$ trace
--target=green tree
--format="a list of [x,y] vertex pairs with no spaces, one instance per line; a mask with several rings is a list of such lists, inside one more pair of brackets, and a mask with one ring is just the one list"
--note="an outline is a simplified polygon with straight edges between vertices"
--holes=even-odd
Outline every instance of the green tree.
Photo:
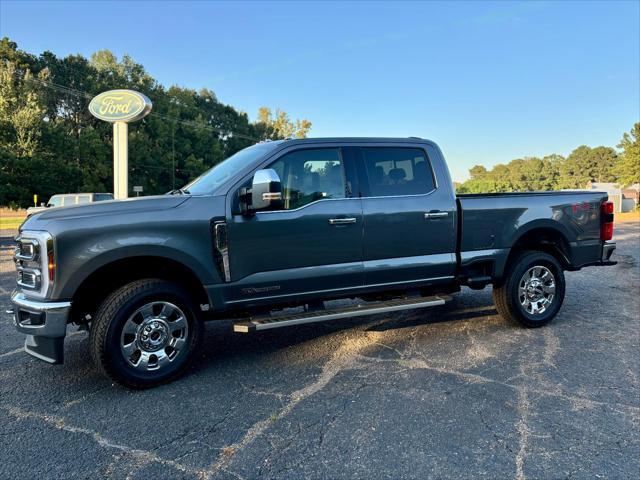
[[291,121],[287,113],[279,109],[277,109],[274,115],[268,107],[262,107],[259,109],[257,122],[258,126],[263,127],[264,131],[262,135],[264,139],[299,138],[305,138],[311,127],[311,121],[298,119]]
[[622,148],[623,152],[620,156],[617,168],[619,175],[619,182],[625,186],[636,183],[640,183],[640,122],[634,124],[630,132],[625,132],[618,148]]
[[478,165],[476,165],[470,169],[469,172],[471,179],[478,179],[486,175],[487,174],[487,170],[484,166]]
[[16,43],[4,37],[0,42],[0,186],[0,205],[13,203],[28,207],[35,192],[44,199],[52,194],[74,191],[112,191],[112,125],[92,117],[87,108],[91,98],[102,91],[118,88],[131,88],[146,94],[153,101],[153,110],[147,118],[129,125],[129,145],[130,185],[143,185],[145,194],[159,194],[184,184],[239,150],[267,138],[302,137],[307,135],[311,125],[307,120],[291,121],[285,112],[277,110],[275,116],[269,111],[255,122],[250,121],[247,114],[220,102],[212,91],[207,89],[196,90],[172,86],[167,88],[161,85],[129,56],[118,57],[108,50],[97,51],[88,59],[80,55],[71,55],[61,58],[47,51],[37,56],[19,49]]
[[[32,72],[28,69],[19,72],[14,62],[2,62],[0,66],[0,122],[5,132],[5,146],[11,149],[19,156],[33,156],[38,149],[38,145],[42,132],[40,127],[44,114],[44,110],[38,87],[32,80]],[[48,76],[48,72],[44,70],[39,73],[38,77],[43,80]]]
[[480,165],[476,165],[469,170],[471,179],[461,184],[457,189],[457,193],[470,193],[491,192],[496,190],[491,179],[491,175],[487,172],[486,168]]
[[512,160],[506,164],[497,164],[489,171],[484,167],[476,165],[469,172],[471,178],[460,186],[458,191],[462,193],[482,193],[522,191],[545,191],[566,188],[584,188],[589,180],[605,182],[614,181],[618,178],[617,167],[617,154],[612,148],[606,147],[591,148],[586,146],[582,146],[575,149],[567,159],[554,153],[543,158],[531,157]]
[[565,161],[560,165],[559,172],[561,178],[559,188],[585,188],[588,181],[605,182],[613,182],[617,180],[617,176],[615,172],[615,168],[617,161],[617,153],[613,148],[601,146],[593,148],[583,145],[572,151]]

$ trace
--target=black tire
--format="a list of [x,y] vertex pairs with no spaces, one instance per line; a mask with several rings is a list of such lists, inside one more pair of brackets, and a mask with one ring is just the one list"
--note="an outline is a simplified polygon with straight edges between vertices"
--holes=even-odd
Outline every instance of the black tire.
[[[188,294],[176,284],[160,279],[142,279],[128,284],[116,290],[107,297],[99,307],[91,326],[90,345],[92,356],[95,364],[106,376],[125,386],[138,389],[154,387],[171,381],[180,376],[192,360],[199,345],[203,329],[201,320],[197,317],[194,303]],[[126,326],[131,329],[139,318],[141,324],[148,321],[138,311],[143,307],[151,308],[151,316],[159,317],[163,314],[153,312],[164,307],[162,303],[177,307],[160,327],[163,337],[168,344],[155,352],[151,350],[142,350],[138,345],[139,333],[131,335],[135,339],[131,342],[140,354],[152,359],[147,366],[133,366],[130,359],[135,357],[135,352],[128,360],[120,344],[130,335],[122,331]],[[178,334],[181,345],[172,351],[170,346],[174,333]],[[182,325],[186,323],[186,327],[176,332],[171,329],[172,322]],[[157,366],[155,370],[150,369],[155,355]],[[165,361],[160,365],[159,356]],[[174,358],[170,359],[170,353],[174,353]],[[169,321],[171,315],[173,320]]]
[[[499,314],[504,318],[530,328],[536,328],[547,324],[557,315],[563,303],[565,292],[565,281],[563,268],[557,260],[552,256],[543,252],[535,251],[524,251],[516,256],[508,267],[503,282],[493,286],[493,299]],[[535,267],[544,267],[552,274],[555,285],[555,292],[549,304],[542,313],[531,313],[523,304],[519,292],[520,282],[524,280],[523,276]]]

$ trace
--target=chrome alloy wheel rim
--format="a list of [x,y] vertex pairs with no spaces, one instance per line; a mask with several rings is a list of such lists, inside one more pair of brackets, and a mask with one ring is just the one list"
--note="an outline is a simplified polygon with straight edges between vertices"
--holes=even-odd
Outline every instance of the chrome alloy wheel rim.
[[519,300],[525,311],[532,315],[538,315],[544,313],[551,305],[554,299],[556,290],[555,277],[549,269],[543,266],[535,266],[526,271],[519,283],[518,294]]
[[172,303],[161,301],[146,304],[135,311],[127,320],[122,331],[120,344],[122,355],[131,366],[140,371],[153,371],[165,368],[178,358],[187,347],[188,325],[185,315],[181,309]]

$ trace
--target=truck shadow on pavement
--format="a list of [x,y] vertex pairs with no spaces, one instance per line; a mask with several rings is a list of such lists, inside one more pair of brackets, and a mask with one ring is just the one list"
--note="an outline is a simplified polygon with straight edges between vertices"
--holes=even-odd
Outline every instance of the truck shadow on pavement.
[[[298,354],[305,358],[307,354],[312,357],[324,355],[331,351],[336,335],[348,335],[356,338],[371,332],[379,333],[433,326],[456,329],[471,322],[476,328],[483,328],[484,323],[497,314],[489,298],[455,299],[446,305],[423,310],[366,316],[343,320],[288,327],[249,334],[233,333],[231,321],[213,321],[205,323],[205,331],[199,353],[189,371],[185,372],[185,379],[193,374],[204,375],[221,368],[234,370],[268,361],[272,355],[283,354],[289,349],[298,347]],[[66,359],[63,369],[92,371],[100,378],[96,369],[88,358],[90,358],[87,333],[74,333],[66,342]],[[421,337],[422,347],[428,350],[429,337]],[[509,330],[516,327],[505,322],[499,329]],[[327,339],[326,343],[322,342],[323,336]],[[174,385],[180,384],[180,379]]]
[[430,316],[416,315],[408,319],[389,319],[389,321],[376,325],[370,327],[366,330],[380,332],[405,328],[413,328],[423,325],[443,323],[464,320],[470,320],[476,318],[497,315],[497,310],[492,306],[488,305],[486,308],[478,310],[455,310],[451,311],[451,307],[448,307],[449,312],[443,310],[448,306],[440,307],[442,315],[434,318]]
[[[472,305],[466,305],[454,301],[449,304],[431,309],[397,313],[390,315],[380,314],[344,320],[288,327],[249,334],[240,334],[231,332],[231,321],[211,322],[207,324],[201,350],[200,361],[195,361],[191,371],[201,373],[210,369],[214,369],[222,363],[234,363],[238,361],[248,361],[253,364],[279,352],[283,352],[290,348],[303,346],[308,343],[316,345],[308,349],[317,348],[317,341],[326,336],[327,342],[324,346],[329,352],[336,334],[359,336],[372,332],[380,333],[403,329],[413,329],[435,325],[450,325],[455,328],[462,323],[475,320],[479,322],[497,314],[491,302],[476,302]],[[516,328],[504,321],[504,330]],[[429,345],[423,345],[427,350]]]

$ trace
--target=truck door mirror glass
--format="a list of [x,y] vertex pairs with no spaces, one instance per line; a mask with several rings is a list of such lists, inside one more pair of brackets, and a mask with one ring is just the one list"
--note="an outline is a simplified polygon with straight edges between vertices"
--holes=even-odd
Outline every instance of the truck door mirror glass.
[[263,169],[255,172],[252,183],[251,192],[251,210],[255,211],[270,210],[281,208],[283,204],[282,200],[282,187],[280,178],[274,169]]

